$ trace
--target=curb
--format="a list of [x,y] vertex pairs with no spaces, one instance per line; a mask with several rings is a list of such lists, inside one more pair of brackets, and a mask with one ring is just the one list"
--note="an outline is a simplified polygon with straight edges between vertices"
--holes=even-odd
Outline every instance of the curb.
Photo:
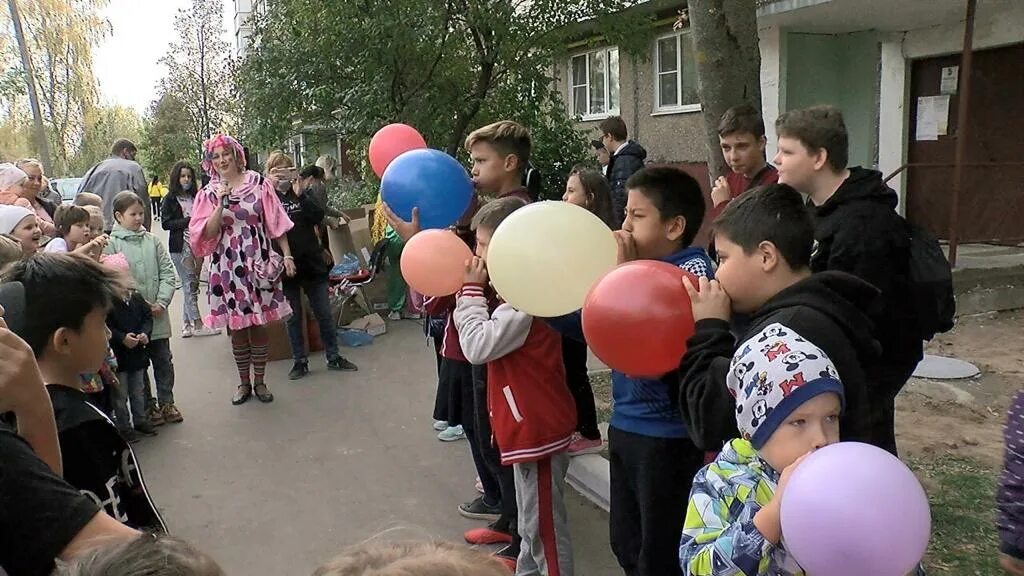
[[[609,511],[610,505],[610,472],[608,460],[598,454],[585,454],[587,455],[572,457],[566,477],[567,483],[583,496],[605,511]],[[608,436],[607,423],[602,423],[598,425],[604,439]]]

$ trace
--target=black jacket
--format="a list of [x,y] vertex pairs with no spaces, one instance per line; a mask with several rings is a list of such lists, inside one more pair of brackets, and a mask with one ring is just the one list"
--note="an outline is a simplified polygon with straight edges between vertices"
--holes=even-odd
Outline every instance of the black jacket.
[[127,525],[141,530],[166,532],[166,527],[146,488],[138,462],[128,443],[122,438],[113,424],[100,410],[89,403],[85,394],[78,389],[52,384],[46,387],[53,406],[59,437],[65,480],[102,507],[112,517]]
[[882,174],[877,171],[855,167],[850,169],[850,175],[830,199],[820,206],[812,209],[815,221],[815,248],[811,264],[812,271],[836,270],[849,273],[872,284],[882,292],[882,304],[874,318],[876,338],[882,346],[881,366],[912,369],[923,357],[923,343],[919,336],[912,303],[909,277],[910,237],[906,223],[895,210],[898,200],[896,193],[882,182]]
[[623,223],[627,197],[627,192],[625,188],[626,181],[636,172],[643,168],[647,153],[643,147],[634,141],[628,141],[619,152],[610,157],[606,175],[612,190],[612,207],[617,229]]
[[[290,191],[285,194],[278,193],[278,197],[294,226],[287,234],[289,246],[298,272],[294,277],[282,277],[285,283],[299,283],[326,279],[330,269],[323,256],[323,247],[316,228],[324,221],[325,211],[307,192],[297,196],[294,192]],[[275,243],[275,250],[280,250]]]
[[[740,346],[772,323],[780,323],[792,329],[826,353],[835,365],[844,386],[845,408],[840,425],[841,439],[846,440],[867,441],[869,437],[869,407],[867,397],[868,380],[863,369],[875,362],[879,353],[878,344],[872,337],[872,324],[865,312],[878,304],[878,290],[853,276],[838,272],[826,272],[814,275],[778,293],[750,317],[750,325],[740,342]],[[680,366],[681,381],[679,403],[690,437],[698,446],[708,450],[717,450],[727,441],[738,436],[735,415],[735,403],[726,386],[726,379],[737,344],[726,321],[711,319],[698,322]]]
[[127,300],[116,299],[107,317],[107,325],[111,332],[110,344],[118,363],[118,370],[122,372],[132,372],[147,369],[149,364],[146,348],[141,344],[131,349],[127,348],[123,343],[126,335],[130,333],[151,336],[153,326],[152,313],[149,305],[138,292],[133,292]]
[[160,208],[160,216],[163,229],[169,232],[168,237],[168,251],[171,253],[180,253],[184,251],[184,236],[190,224],[190,218],[186,218],[177,194],[169,194],[163,198]]

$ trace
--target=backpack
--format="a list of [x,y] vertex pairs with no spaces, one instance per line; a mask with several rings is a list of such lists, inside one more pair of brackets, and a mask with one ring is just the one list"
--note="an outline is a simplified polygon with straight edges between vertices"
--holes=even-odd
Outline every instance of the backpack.
[[909,265],[910,291],[921,339],[930,340],[937,334],[949,331],[954,325],[956,306],[950,265],[937,240],[930,232],[923,228],[907,222],[910,239],[910,256]]

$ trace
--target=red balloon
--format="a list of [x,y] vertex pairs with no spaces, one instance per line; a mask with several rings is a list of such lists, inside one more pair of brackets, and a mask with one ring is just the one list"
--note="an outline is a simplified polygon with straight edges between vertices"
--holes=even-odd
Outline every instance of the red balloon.
[[414,128],[405,124],[396,123],[382,127],[371,139],[368,152],[369,159],[372,168],[378,177],[382,177],[389,164],[400,155],[411,150],[427,148],[426,143],[422,135]]
[[674,265],[660,261],[642,260],[624,264],[609,272],[592,287],[582,308],[582,327],[587,343],[597,357],[611,368],[630,376],[659,377],[677,368],[686,350],[687,341],[695,332],[691,303],[683,283],[683,276],[689,276],[696,286],[696,276]]

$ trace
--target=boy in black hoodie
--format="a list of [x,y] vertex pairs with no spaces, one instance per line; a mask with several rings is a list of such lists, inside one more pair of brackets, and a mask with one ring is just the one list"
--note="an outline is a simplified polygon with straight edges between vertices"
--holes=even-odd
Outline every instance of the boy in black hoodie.
[[894,400],[923,356],[923,336],[915,316],[909,275],[910,255],[910,233],[906,223],[896,211],[898,196],[882,180],[881,172],[857,167],[848,168],[848,136],[841,112],[833,106],[818,106],[787,112],[777,119],[778,151],[774,161],[779,171],[779,182],[787,184],[808,196],[815,228],[814,237],[816,246],[810,264],[812,272],[835,270],[846,272],[868,282],[881,291],[881,303],[872,319],[875,323],[874,335],[881,345],[881,359],[867,368],[873,385],[871,389],[871,436],[873,444],[896,454],[894,430]]
[[36,356],[52,405],[57,426],[64,480],[102,508],[113,518],[133,528],[166,532],[166,527],[147,491],[137,459],[114,425],[100,410],[90,403],[81,389],[81,374],[101,365],[107,354],[110,333],[105,322],[112,303],[124,293],[124,287],[114,273],[84,256],[57,254],[41,254],[17,264],[5,274],[5,280],[23,283],[25,290],[25,317],[29,319],[21,334]]
[[749,326],[740,342],[745,343],[773,323],[789,326],[832,358],[844,387],[846,406],[841,422],[842,440],[869,441],[867,391],[869,382],[864,369],[876,361],[879,347],[871,335],[871,324],[864,312],[877,302],[878,290],[860,279],[841,272],[827,272],[811,275],[810,266],[814,227],[800,195],[789,186],[776,184],[753,190],[732,202],[713,225],[720,263],[714,280],[701,279],[699,288],[684,280],[692,305],[696,328],[680,367],[681,380],[679,402],[691,440],[703,449],[718,450],[726,440],[737,437],[735,402],[725,384],[737,343],[730,330],[731,313],[749,314]]

